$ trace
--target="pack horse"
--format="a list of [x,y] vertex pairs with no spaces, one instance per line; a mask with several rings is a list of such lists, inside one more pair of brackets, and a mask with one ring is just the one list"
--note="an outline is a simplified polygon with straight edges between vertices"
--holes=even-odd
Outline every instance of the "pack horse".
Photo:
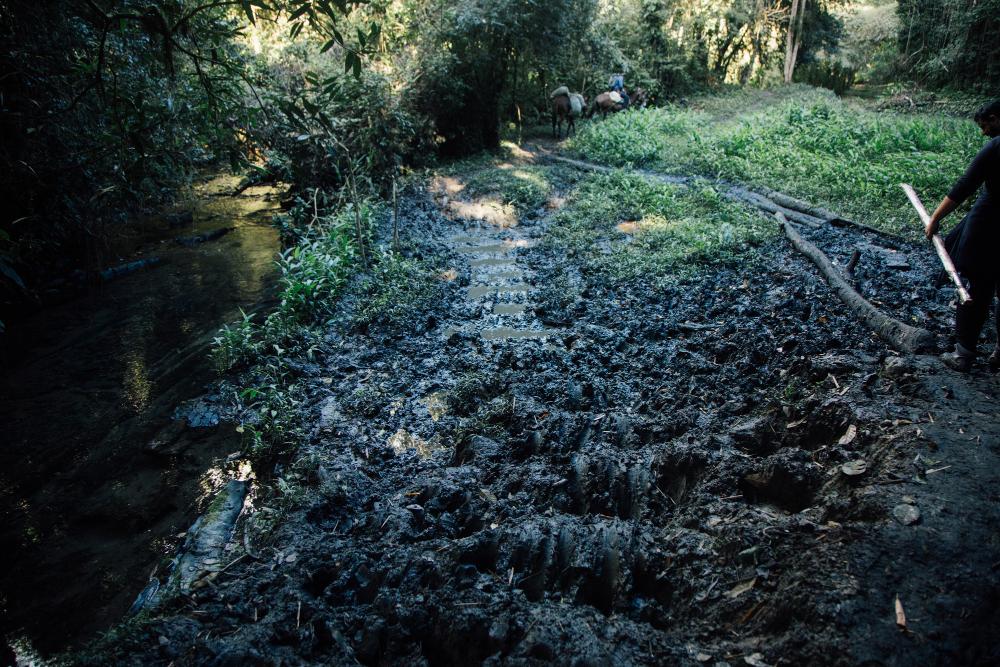
[[566,137],[571,132],[575,133],[575,119],[583,114],[586,107],[585,97],[578,93],[571,93],[566,86],[561,86],[550,94],[552,105],[552,121],[553,135],[559,139],[564,119],[567,124]]

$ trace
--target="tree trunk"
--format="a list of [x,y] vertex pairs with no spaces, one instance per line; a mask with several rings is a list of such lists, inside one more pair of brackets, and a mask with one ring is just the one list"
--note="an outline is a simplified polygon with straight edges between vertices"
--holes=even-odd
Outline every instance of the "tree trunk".
[[913,353],[934,347],[934,336],[925,329],[911,326],[890,317],[879,310],[854,290],[821,250],[801,236],[781,214],[776,214],[793,246],[812,261],[820,270],[835,293],[853,314],[857,316],[872,328],[886,341],[901,351]]
[[792,0],[790,17],[786,35],[786,47],[784,67],[784,83],[791,83],[799,49],[801,45],[806,0]]

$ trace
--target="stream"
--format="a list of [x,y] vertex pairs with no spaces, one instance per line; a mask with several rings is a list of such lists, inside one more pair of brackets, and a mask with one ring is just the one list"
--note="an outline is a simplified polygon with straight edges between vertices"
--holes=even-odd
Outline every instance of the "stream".
[[[269,220],[279,209],[279,190],[259,185],[234,195],[239,176],[214,176],[195,185],[184,210],[193,212],[193,221],[181,228],[170,228],[168,215],[148,220],[139,250],[122,262],[158,257],[161,261],[150,268],[104,283],[98,292],[43,311],[10,326],[0,385],[0,551],[5,565],[0,569],[0,631],[21,655],[48,654],[77,646],[122,618],[156,566],[181,543],[183,533],[213,493],[226,481],[223,469],[227,456],[239,451],[242,443],[231,426],[220,426],[198,398],[216,377],[207,354],[219,327],[270,296],[276,278],[275,257],[280,241]],[[198,420],[184,419],[184,406],[194,405]],[[223,228],[234,228],[220,237],[201,241]],[[179,237],[198,241],[179,244]]]

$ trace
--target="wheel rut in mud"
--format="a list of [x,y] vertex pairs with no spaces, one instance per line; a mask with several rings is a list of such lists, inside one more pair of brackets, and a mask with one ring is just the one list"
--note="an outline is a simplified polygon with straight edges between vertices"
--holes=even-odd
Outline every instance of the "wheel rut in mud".
[[[447,285],[442,300],[413,315],[416,325],[372,327],[360,335],[349,319],[351,299],[313,360],[302,364],[303,416],[313,427],[297,458],[282,469],[281,521],[267,534],[243,524],[253,556],[230,568],[213,585],[165,604],[143,630],[116,646],[124,662],[208,664],[438,664],[776,664],[939,663],[958,658],[988,664],[991,646],[947,637],[988,636],[996,617],[997,575],[986,548],[961,573],[916,552],[918,542],[939,550],[944,563],[959,559],[966,534],[984,539],[998,512],[995,499],[976,516],[961,512],[961,498],[991,493],[1000,447],[1000,427],[981,418],[998,394],[996,378],[977,373],[961,391],[956,377],[925,358],[899,358],[845,313],[809,265],[779,241],[667,288],[614,282],[548,241],[564,191],[574,183],[555,174],[556,190],[547,205],[506,226],[490,216],[460,215],[441,192],[423,190],[405,201],[404,229],[412,230],[416,254],[439,259]],[[931,275],[917,262],[915,279],[894,275],[879,294],[911,316],[913,283]],[[906,527],[892,517],[897,504],[917,506],[926,518]],[[894,624],[893,595],[915,612],[906,633]],[[968,410],[935,404],[943,384]],[[962,591],[965,599],[939,600],[933,582]],[[892,559],[898,554],[920,565],[914,573]],[[965,450],[973,428],[981,449]],[[954,465],[955,480],[938,468]]]

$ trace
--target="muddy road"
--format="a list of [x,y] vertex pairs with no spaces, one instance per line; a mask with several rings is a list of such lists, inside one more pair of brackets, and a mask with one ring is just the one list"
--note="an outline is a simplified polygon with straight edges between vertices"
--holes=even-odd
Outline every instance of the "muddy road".
[[[104,647],[93,663],[242,665],[355,664],[496,664],[870,665],[996,664],[1000,657],[1000,544],[998,378],[980,366],[968,377],[944,369],[933,356],[900,356],[845,311],[813,267],[778,234],[673,279],[612,279],[607,272],[646,247],[627,211],[606,220],[585,252],[565,245],[560,210],[574,203],[583,175],[563,165],[533,166],[552,187],[544,203],[512,214],[502,198],[478,196],[466,183],[525,166],[531,157],[523,154],[426,182],[402,202],[408,253],[436,264],[442,297],[395,320],[357,327],[351,313],[364,305],[349,295],[317,354],[297,364],[310,436],[293,458],[278,468],[281,492],[256,499],[210,584],[171,599]],[[930,328],[944,350],[949,338],[952,291],[937,286],[934,259],[927,248],[844,227],[802,231],[842,264],[858,246],[865,250],[854,281],[859,290],[894,317]]]

